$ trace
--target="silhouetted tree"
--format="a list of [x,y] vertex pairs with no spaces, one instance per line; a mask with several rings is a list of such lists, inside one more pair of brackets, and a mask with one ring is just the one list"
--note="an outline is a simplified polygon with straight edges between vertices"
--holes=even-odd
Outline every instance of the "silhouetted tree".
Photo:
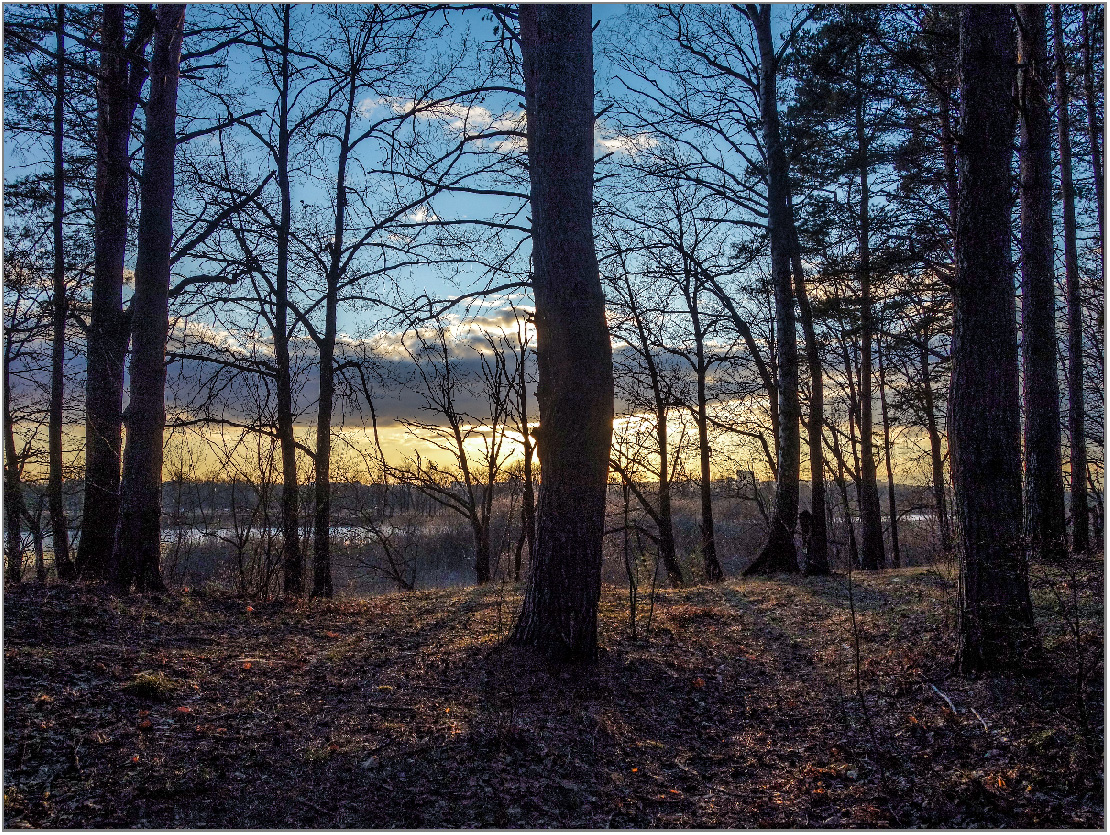
[[597,655],[597,620],[608,467],[613,427],[613,364],[602,290],[592,234],[593,152],[593,59],[590,5],[521,5],[519,13],[525,84],[536,314],[540,426],[536,434],[542,471],[537,522],[537,540],[524,603],[511,640],[557,659],[590,660]]
[[123,458],[120,512],[113,561],[113,584],[122,589],[159,590],[165,587],[160,573],[163,436],[165,425],[165,364],[171,248],[173,243],[174,158],[176,146],[177,91],[186,5],[164,4],[158,6],[151,69],[151,87],[146,107],[146,123],[134,295],[131,303],[132,329],[129,399],[126,415],[127,437]]
[[131,39],[125,42],[125,17],[123,4],[102,5],[100,77],[97,89],[96,206],[91,310],[86,338],[85,438],[85,482],[81,533],[76,558],[77,573],[84,579],[109,580],[114,535],[118,518],[121,465],[124,364],[130,331],[123,305],[124,264],[127,239],[128,200],[130,172],[129,141],[140,92],[149,71],[143,51],[154,30],[154,13],[150,7],[141,5]]
[[960,529],[960,626],[959,667],[966,672],[1012,670],[1022,666],[1035,638],[1022,535],[1022,491],[1018,354],[1010,245],[1012,204],[1010,176],[1016,110],[1011,96],[1015,67],[1013,20],[1009,6],[969,5],[962,7],[960,26],[960,141],[958,147],[958,192],[955,277],[952,285],[955,305],[949,425],[953,478]]

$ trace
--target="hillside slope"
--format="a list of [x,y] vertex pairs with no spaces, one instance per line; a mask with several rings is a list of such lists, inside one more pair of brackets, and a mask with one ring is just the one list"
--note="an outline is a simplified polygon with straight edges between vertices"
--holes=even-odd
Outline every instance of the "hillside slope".
[[253,604],[214,592],[117,599],[98,589],[31,586],[4,596],[4,824],[16,827],[591,827],[1103,826],[1102,563],[1076,575],[1033,573],[1039,621],[1047,647],[1043,676],[1028,679],[968,681],[951,676],[955,584],[937,572],[914,569],[853,578],[854,631],[846,578],[747,581],[658,593],[654,606],[641,598],[638,640],[629,640],[626,596],[619,588],[604,589],[601,661],[586,669],[551,667],[499,644],[521,599],[513,587],[432,591],[292,606]]

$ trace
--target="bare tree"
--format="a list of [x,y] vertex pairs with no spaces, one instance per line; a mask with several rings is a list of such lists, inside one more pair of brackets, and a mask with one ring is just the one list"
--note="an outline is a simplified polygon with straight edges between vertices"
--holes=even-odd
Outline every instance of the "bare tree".
[[149,5],[141,5],[131,38],[126,41],[124,5],[104,4],[102,8],[100,76],[97,91],[97,136],[95,254],[90,317],[86,337],[87,370],[85,396],[85,486],[81,532],[76,559],[77,572],[85,579],[108,580],[120,498],[124,361],[131,330],[123,306],[123,291],[130,173],[129,144],[136,106],[149,69],[143,52],[154,31],[154,13]]
[[613,414],[613,363],[592,231],[594,94],[590,5],[524,5],[519,10],[526,96],[538,361],[540,426],[535,433],[543,467],[537,524],[537,542],[523,607],[511,640],[555,658],[590,660],[597,655],[597,613]]
[[168,4],[158,7],[151,68],[151,90],[148,98],[138,251],[136,256],[135,293],[132,302],[132,348],[126,446],[124,450],[120,513],[113,559],[113,583],[122,589],[161,590],[165,586],[160,574],[163,435],[165,427],[165,371],[170,263],[173,238],[174,157],[176,146],[177,91],[186,5]]

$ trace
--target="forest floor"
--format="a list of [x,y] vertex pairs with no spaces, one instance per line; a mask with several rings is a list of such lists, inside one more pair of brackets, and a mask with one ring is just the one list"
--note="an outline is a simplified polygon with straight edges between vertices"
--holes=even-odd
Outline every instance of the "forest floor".
[[1103,827],[1103,579],[1101,558],[1081,569],[1033,571],[1038,622],[1046,649],[1042,671],[1033,677],[968,680],[953,675],[955,583],[944,571],[909,569],[853,577],[850,606],[848,578],[779,578],[666,591],[639,602],[639,637],[630,639],[626,592],[606,587],[601,611],[601,659],[586,668],[553,666],[501,644],[521,597],[515,586],[430,591],[290,606],[253,603],[211,591],[117,598],[95,587],[27,586],[4,597],[4,825],[8,827],[426,828],[431,827]]

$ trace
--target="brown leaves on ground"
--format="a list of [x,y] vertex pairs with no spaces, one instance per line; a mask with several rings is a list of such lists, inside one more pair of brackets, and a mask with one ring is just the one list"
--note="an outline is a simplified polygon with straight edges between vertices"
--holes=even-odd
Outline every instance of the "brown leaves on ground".
[[1102,827],[1102,577],[1092,568],[1081,576],[1049,572],[1033,577],[1047,661],[1041,678],[968,680],[951,677],[954,586],[938,573],[914,569],[854,578],[862,702],[857,691],[855,647],[845,578],[743,581],[659,593],[648,625],[649,600],[641,600],[640,641],[628,640],[626,600],[618,589],[606,588],[601,609],[603,658],[590,668],[554,667],[501,644],[520,595],[497,587],[425,592],[285,607],[214,596],[114,597],[92,588],[27,588],[5,596],[5,825],[63,827],[684,827],[915,826]]

